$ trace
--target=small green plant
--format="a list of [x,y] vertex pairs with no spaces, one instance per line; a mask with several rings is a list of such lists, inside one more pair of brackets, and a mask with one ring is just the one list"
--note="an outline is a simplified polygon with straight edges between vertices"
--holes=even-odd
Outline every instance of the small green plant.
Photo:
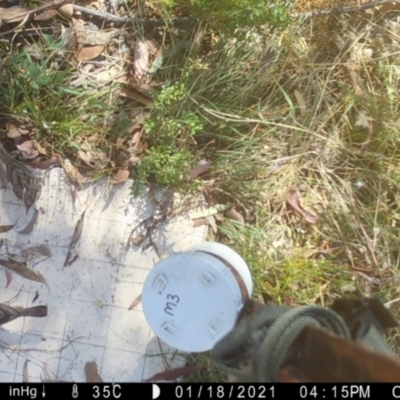
[[191,151],[195,145],[194,136],[203,129],[198,116],[192,111],[184,109],[188,90],[185,83],[187,75],[184,75],[182,79],[177,83],[165,86],[158,95],[151,118],[144,122],[146,135],[150,145],[147,149],[137,169],[135,185],[135,193],[138,187],[150,178],[159,184],[179,187],[188,174],[195,160],[195,154]]
[[73,111],[77,109],[82,101],[81,97],[82,93],[77,90],[73,90],[68,87],[71,73],[71,69],[65,61],[55,53],[61,49],[62,42],[53,40],[49,37],[44,37],[44,44],[37,43],[35,47],[29,50],[15,51],[4,60],[4,72],[0,78],[0,94],[4,109],[11,114],[28,117],[37,126],[37,137],[49,136],[54,137],[55,135],[63,139],[73,140],[74,136],[80,131],[84,124],[77,117],[77,113]]
[[[66,59],[63,47],[65,40],[55,39],[45,34],[42,38],[28,47],[13,51],[3,58],[3,72],[0,76],[0,85],[1,111],[29,121],[35,126],[36,138],[45,146],[60,154],[75,156],[74,150],[80,149],[83,136],[90,137],[98,137],[97,144],[108,146],[104,139],[111,134],[109,127],[104,125],[104,117],[112,114],[114,109],[105,103],[104,92],[91,82],[85,86],[74,88],[70,83],[76,76],[76,71],[71,63]],[[6,54],[6,48],[0,45],[0,51]]]
[[182,8],[188,10],[190,15],[208,22],[213,29],[229,33],[241,28],[246,30],[250,27],[256,30],[265,25],[282,28],[287,26],[290,20],[287,11],[288,7],[294,2],[290,0],[222,0],[218,1],[212,0],[170,0],[161,2],[169,9],[176,8]]

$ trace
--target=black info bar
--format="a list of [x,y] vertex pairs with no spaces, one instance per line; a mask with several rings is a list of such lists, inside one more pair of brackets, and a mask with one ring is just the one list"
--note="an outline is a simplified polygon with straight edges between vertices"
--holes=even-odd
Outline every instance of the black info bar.
[[43,399],[47,400],[70,399],[132,399],[149,400],[158,399],[163,400],[180,399],[184,400],[199,399],[308,399],[316,400],[343,399],[400,399],[400,383],[367,383],[363,384],[357,383],[353,384],[331,383],[238,383],[70,383],[23,383],[19,384],[7,383],[0,383],[0,399]]

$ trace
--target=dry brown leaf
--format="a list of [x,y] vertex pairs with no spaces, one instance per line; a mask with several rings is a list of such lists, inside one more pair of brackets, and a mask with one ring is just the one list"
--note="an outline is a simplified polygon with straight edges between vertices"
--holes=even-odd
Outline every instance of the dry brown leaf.
[[204,160],[206,159],[202,160],[189,172],[189,174],[188,178],[190,179],[194,179],[198,177],[201,174],[207,171],[210,167],[212,163],[210,160]]
[[17,219],[17,222],[13,225],[8,225],[0,226],[0,233],[4,233],[9,231],[14,228],[14,227],[18,221]]
[[23,20],[26,16],[26,14],[29,10],[23,7],[15,6],[14,7],[4,8],[0,8],[0,21],[9,22],[19,22]]
[[241,223],[242,224],[246,223],[245,222],[244,218],[241,213],[237,211],[233,206],[232,208],[228,210],[225,212],[225,216],[229,218],[237,221]]
[[192,374],[198,371],[199,367],[200,366],[184,366],[186,367],[182,367],[159,373],[158,373],[147,379],[142,381],[143,382],[150,382],[163,380],[164,381],[172,381],[177,379],[183,376],[187,376]]
[[79,240],[81,236],[83,228],[85,214],[86,212],[85,210],[81,215],[81,216],[75,227],[70,243],[68,252],[63,266],[66,267],[67,265],[71,265],[74,261],[75,262],[78,257],[77,253],[71,260],[71,258],[73,254],[73,250],[75,245]]
[[14,139],[19,137],[23,135],[29,134],[31,132],[23,125],[18,125],[11,123],[7,123],[6,126],[7,133],[7,137]]
[[7,288],[10,284],[11,283],[13,278],[11,273],[10,272],[6,270],[5,272],[6,274],[6,284],[5,288]]
[[134,55],[134,61],[135,75],[137,79],[141,79],[145,74],[147,72],[147,68],[149,59],[149,51],[147,42],[139,40],[137,42],[135,46]]
[[37,14],[37,15],[34,16],[34,20],[38,21],[43,20],[47,20],[53,17],[57,14],[57,11],[53,9],[49,9]]
[[100,383],[104,381],[102,379],[98,372],[97,365],[95,361],[91,361],[93,362],[87,362],[85,366],[86,380],[89,383]]
[[23,230],[17,232],[21,234],[30,234],[33,230],[34,227],[37,222],[39,214],[39,210],[36,209],[31,220]]
[[33,270],[33,269],[28,268],[26,262],[19,262],[15,260],[14,260],[9,257],[8,260],[4,260],[0,259],[0,265],[2,265],[8,268],[27,279],[35,281],[46,284],[47,286],[47,283],[43,276],[38,272]]
[[85,45],[76,51],[75,56],[76,60],[81,61],[85,61],[92,60],[98,57],[103,51],[104,50],[104,46],[100,45],[91,46]]
[[16,144],[16,146],[20,151],[21,152],[23,157],[27,159],[31,159],[35,158],[39,155],[39,151],[37,150],[33,141],[31,140],[26,140],[24,141]]
[[130,172],[127,170],[121,169],[120,168],[114,177],[113,176],[112,183],[115,184],[116,184],[124,182],[129,178]]
[[81,215],[81,216],[75,227],[74,232],[71,239],[70,246],[70,247],[76,244],[80,238],[82,233],[84,221],[84,219],[86,211],[84,211]]
[[94,167],[94,165],[92,161],[90,153],[79,150],[78,153],[78,155],[83,162],[90,167]]
[[80,173],[76,167],[74,167],[70,161],[66,159],[63,163],[63,167],[65,171],[71,180],[78,183],[88,183],[92,181],[92,179],[87,177],[85,177]]
[[21,251],[21,254],[25,257],[34,257],[41,256],[50,257],[52,254],[50,250],[47,246],[43,245],[39,245],[37,246],[32,246],[25,248]]
[[74,254],[75,249],[70,249],[67,254],[66,261],[65,259],[64,267],[72,265],[79,257],[80,256],[76,253]]
[[28,360],[25,360],[23,367],[23,382],[25,383],[29,382],[28,369]]
[[73,14],[74,12],[72,3],[68,3],[70,4],[66,4],[58,8],[58,11],[60,15],[69,20],[72,19]]
[[72,23],[78,49],[78,50],[82,48],[82,47],[85,43],[86,37],[86,33],[83,21],[72,18]]
[[54,156],[49,159],[45,161],[36,163],[30,163],[29,165],[34,168],[39,169],[47,169],[51,166],[56,165],[60,165],[60,161],[58,157],[56,156]]
[[129,98],[138,102],[142,104],[148,108],[153,108],[154,106],[152,100],[147,97],[137,90],[134,90],[129,88],[125,88],[120,90],[119,93],[121,96]]
[[287,203],[293,207],[297,212],[301,214],[306,221],[312,224],[317,224],[318,222],[318,217],[306,211],[301,205],[299,200],[298,195],[296,190],[289,190],[289,192],[286,198]]
[[136,297],[129,307],[128,310],[132,310],[133,309],[141,302],[142,298],[142,294],[140,294],[140,295]]

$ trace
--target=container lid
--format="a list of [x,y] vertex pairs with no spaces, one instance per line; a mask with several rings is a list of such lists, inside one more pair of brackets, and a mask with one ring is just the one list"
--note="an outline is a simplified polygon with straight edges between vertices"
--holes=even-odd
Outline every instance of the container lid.
[[187,251],[202,251],[213,254],[223,259],[224,261],[229,263],[239,274],[243,280],[247,290],[247,295],[249,299],[252,296],[253,290],[253,283],[251,273],[249,268],[243,258],[235,251],[229,247],[221,243],[208,241],[204,241],[196,244],[190,247]]
[[177,349],[189,352],[197,352],[208,351],[221,339],[233,329],[243,305],[243,301],[238,283],[230,269],[221,261],[212,255],[199,251],[179,253],[157,263],[145,280],[142,295],[142,303],[145,316],[149,324],[157,336],[168,344]]

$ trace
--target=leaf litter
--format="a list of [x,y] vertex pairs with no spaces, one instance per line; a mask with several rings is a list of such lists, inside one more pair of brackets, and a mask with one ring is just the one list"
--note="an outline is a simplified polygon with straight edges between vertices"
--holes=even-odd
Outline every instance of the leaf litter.
[[32,269],[28,268],[26,262],[21,262],[17,261],[11,257],[8,257],[8,260],[0,259],[0,265],[1,265],[11,270],[27,279],[38,282],[43,283],[47,285],[47,283],[45,279],[39,272]]
[[78,257],[77,253],[73,256],[75,248],[76,243],[78,242],[81,236],[83,228],[85,214],[86,210],[82,212],[82,214],[75,227],[70,243],[66,259],[63,266],[65,267],[72,264]]
[[6,225],[0,226],[0,233],[5,233],[9,231],[14,228],[14,227],[18,221],[18,220],[12,225]]
[[147,42],[142,40],[138,40],[135,46],[134,53],[134,63],[135,75],[138,80],[142,79],[146,73],[149,60],[149,50]]
[[287,203],[292,206],[294,210],[295,210],[300,214],[301,214],[306,221],[312,224],[317,224],[318,222],[318,217],[309,212],[304,209],[300,203],[300,201],[296,190],[289,190],[288,194],[286,198]]

